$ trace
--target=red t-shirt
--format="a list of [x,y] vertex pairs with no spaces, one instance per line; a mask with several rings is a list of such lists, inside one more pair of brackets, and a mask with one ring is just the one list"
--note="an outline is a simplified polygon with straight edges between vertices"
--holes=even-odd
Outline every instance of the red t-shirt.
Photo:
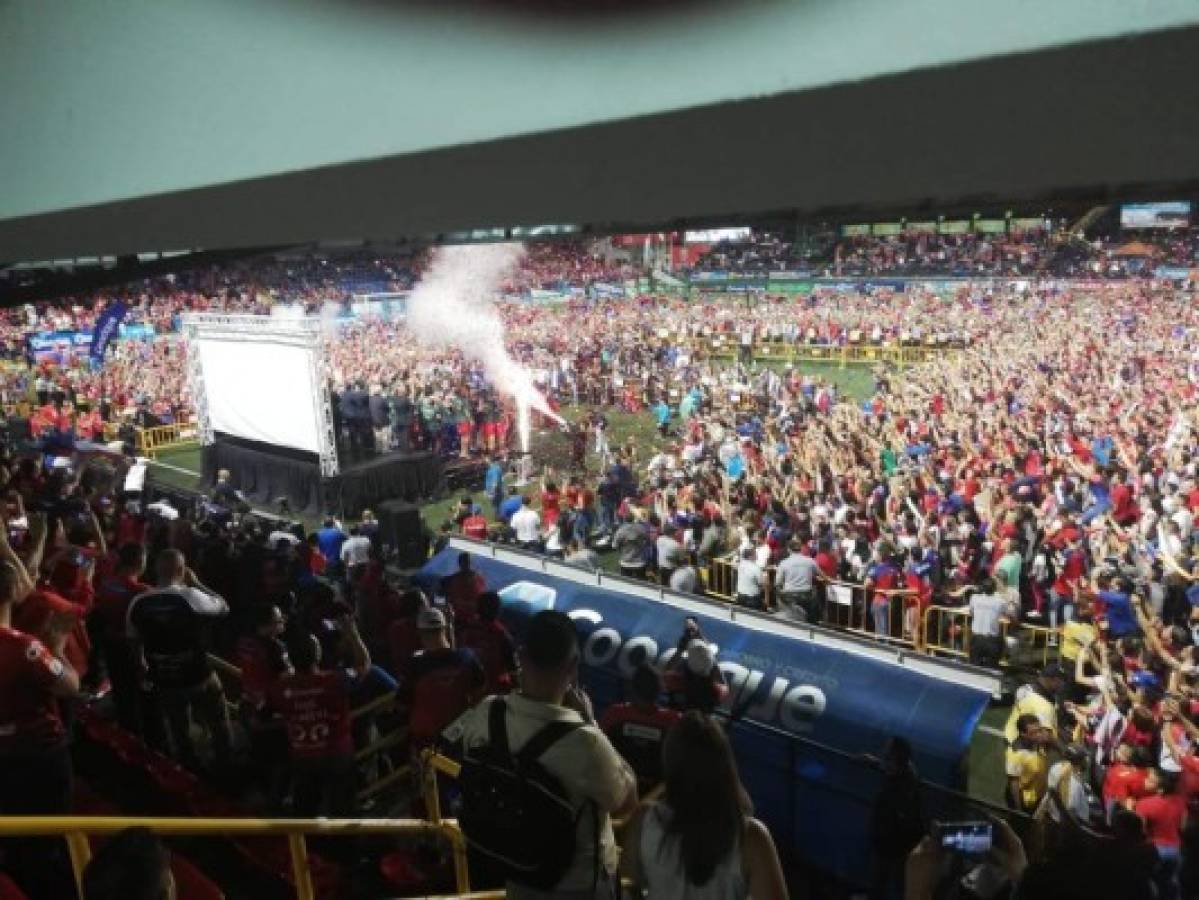
[[243,637],[238,642],[235,649],[235,661],[241,672],[242,695],[256,707],[261,706],[266,700],[272,687],[287,671],[287,665],[285,652],[281,644],[255,634]]
[[1059,594],[1068,597],[1073,597],[1073,586],[1078,583],[1086,571],[1086,563],[1084,554],[1080,551],[1067,551],[1065,563],[1059,571],[1056,579],[1053,584],[1052,589]]
[[1183,754],[1181,761],[1181,774],[1179,780],[1179,792],[1189,801],[1199,798],[1199,758],[1192,754]]
[[406,668],[400,684],[400,700],[409,710],[409,734],[413,747],[427,746],[476,700],[485,683],[485,675],[477,657],[468,649],[446,648],[421,652],[412,658]]
[[1146,770],[1128,764],[1116,763],[1108,769],[1103,783],[1102,792],[1105,803],[1120,803],[1129,798],[1135,799],[1145,796]]
[[1147,836],[1156,846],[1179,847],[1181,842],[1180,835],[1183,820],[1186,814],[1186,801],[1179,793],[1146,797],[1137,801],[1134,810],[1145,822]]
[[460,571],[443,579],[442,585],[446,599],[454,610],[455,619],[460,623],[466,623],[476,618],[478,597],[488,588],[485,579],[477,572],[464,572]]
[[560,494],[556,491],[543,491],[541,495],[542,517],[543,524],[547,526],[551,526],[556,523],[559,515]]
[[49,688],[64,675],[64,665],[36,638],[8,627],[0,626],[0,754],[14,752],[28,752],[39,747],[55,746],[63,741],[65,734],[55,698]]
[[333,756],[352,755],[354,749],[350,724],[350,709],[345,675],[339,671],[319,671],[308,674],[287,674],[278,679],[269,689],[268,704],[280,713],[286,723],[291,754],[295,759],[316,759]]
[[462,523],[462,531],[465,536],[478,540],[486,540],[488,533],[488,526],[487,521],[482,515],[470,515]]
[[76,623],[67,639],[64,649],[64,657],[81,677],[86,673],[91,646],[85,620],[87,609],[69,600],[44,585],[31,593],[12,611],[12,627],[29,635],[43,635],[52,616],[74,616]]
[[836,557],[830,553],[821,551],[816,554],[815,559],[816,565],[824,576],[828,578],[835,578],[838,568],[838,563]]
[[491,694],[509,692],[513,686],[513,674],[516,670],[515,643],[508,630],[499,622],[478,620],[468,624],[458,634],[458,645],[473,651],[482,666],[486,680],[486,693]]

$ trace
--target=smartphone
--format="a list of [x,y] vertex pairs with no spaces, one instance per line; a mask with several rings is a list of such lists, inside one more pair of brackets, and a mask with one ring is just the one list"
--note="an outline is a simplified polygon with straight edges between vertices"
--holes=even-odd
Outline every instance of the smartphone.
[[993,831],[992,823],[988,821],[969,821],[965,822],[935,823],[933,838],[941,848],[968,855],[984,855],[992,849]]

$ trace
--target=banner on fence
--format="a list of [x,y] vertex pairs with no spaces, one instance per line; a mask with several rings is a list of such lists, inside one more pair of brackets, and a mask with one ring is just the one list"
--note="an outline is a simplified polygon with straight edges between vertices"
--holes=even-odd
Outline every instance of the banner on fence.
[[830,602],[845,606],[851,606],[853,598],[852,594],[852,590],[849,586],[841,585],[831,584],[827,586],[827,597]]

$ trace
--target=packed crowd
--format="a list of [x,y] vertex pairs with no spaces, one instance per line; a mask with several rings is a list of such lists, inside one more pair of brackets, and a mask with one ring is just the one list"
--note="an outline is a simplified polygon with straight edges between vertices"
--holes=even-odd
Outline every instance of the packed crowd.
[[[461,805],[472,839],[530,857],[535,868],[508,884],[509,897],[602,896],[622,871],[666,897],[678,873],[767,899],[787,896],[777,854],[768,832],[749,815],[726,737],[709,718],[725,691],[713,653],[693,619],[683,623],[677,656],[664,673],[643,665],[629,684],[629,701],[596,713],[579,686],[579,647],[572,620],[557,612],[533,618],[520,648],[499,620],[500,599],[462,553],[457,572],[422,590],[387,577],[377,523],[369,512],[348,528],[331,518],[313,532],[234,511],[237,497],[223,475],[208,506],[190,513],[135,491],[137,463],[102,452],[45,469],[37,456],[4,454],[0,566],[0,815],[69,813],[79,792],[73,747],[82,731],[102,746],[114,723],[185,767],[174,771],[146,758],[168,776],[153,797],[121,796],[121,808],[130,813],[179,802],[190,815],[217,808],[193,779],[200,773],[211,789],[230,791],[222,815],[358,816],[364,786],[402,765],[422,766],[422,751],[435,747],[463,758]],[[566,818],[542,819],[543,806],[528,813],[549,844],[511,826],[512,804],[490,820],[478,792],[473,770],[497,765],[484,754],[499,715],[505,721],[505,746],[539,745],[555,791],[570,808]],[[0,868],[27,897],[74,897],[59,843],[26,839],[0,846]],[[117,890],[147,873],[120,873],[99,862],[84,881],[112,879],[85,899],[138,896]],[[620,855],[610,817],[635,813]],[[356,866],[380,848],[352,842],[343,863]],[[367,759],[356,754],[383,735],[403,735]],[[638,807],[638,790],[665,784],[663,799]],[[89,769],[87,793],[117,785]],[[410,793],[387,801],[423,810]],[[149,853],[145,836],[122,838]],[[663,834],[675,840],[669,853],[657,846]],[[170,877],[155,869],[154,885]]]
[[[1199,509],[1198,314],[1189,295],[1153,282],[1119,282],[1103,288],[1036,287],[1022,292],[965,287],[949,298],[915,290],[702,305],[649,297],[553,310],[504,306],[509,348],[555,404],[580,404],[591,411],[574,435],[573,471],[545,474],[538,491],[513,485],[487,427],[507,415],[476,369],[460,355],[418,348],[397,322],[350,323],[329,346],[333,385],[376,384],[381,395],[407,397],[428,441],[456,435],[455,452],[492,452],[482,503],[464,502],[455,519],[466,535],[502,537],[588,568],[613,551],[623,574],[702,593],[705,563],[732,555],[735,602],[809,622],[835,624],[833,583],[852,584],[856,621],[885,639],[917,641],[922,614],[931,604],[959,609],[964,625],[940,638],[967,646],[973,662],[992,667],[1008,654],[1008,625],[1034,623],[1054,629],[1060,660],[1019,691],[1007,730],[1008,802],[1051,824],[1052,851],[1030,848],[1030,876],[1051,885],[1065,871],[1111,871],[1079,860],[1122,860],[1120,874],[1169,897],[1193,894],[1192,770],[1199,770],[1199,727],[1192,516]],[[414,748],[430,746],[457,711],[514,683],[517,656],[494,616],[496,601],[465,561],[461,579],[441,587],[444,605],[390,586],[371,517],[348,530],[331,521],[311,535],[152,512],[121,496],[123,461],[43,470],[35,459],[6,461],[5,530],[0,547],[6,654],[0,661],[0,703],[15,731],[0,734],[7,811],[58,811],[70,802],[69,725],[82,689],[110,688],[120,722],[195,768],[258,767],[268,808],[350,812],[357,730],[405,723]],[[876,370],[874,395],[864,404],[791,367],[753,365],[763,348],[801,343],[936,344],[949,350],[904,373]],[[524,650],[521,673],[543,672],[544,703],[569,706],[571,643],[547,624],[546,648]],[[281,722],[313,713],[275,696],[284,677],[322,696],[320,754],[306,755],[309,727],[280,728]],[[662,439],[653,450],[609,442],[607,412],[617,408],[653,416]],[[134,380],[171,367],[172,343],[121,344],[115,368]],[[24,384],[35,402],[104,400],[59,373],[43,370]],[[242,671],[241,722],[231,724],[209,649],[238,661]],[[348,708],[393,693],[400,711],[350,726]],[[616,755],[604,807],[615,813],[630,803]],[[705,681],[717,670],[698,648],[676,674]],[[419,702],[427,666],[456,699]],[[209,747],[192,745],[188,716],[204,722]],[[291,753],[285,773],[271,764]]]
[[906,233],[891,237],[846,238],[837,244],[829,274],[850,275],[913,276],[935,274],[963,276],[1014,277],[1033,275],[1053,254],[1053,246],[1044,230],[1020,233],[942,235],[923,233]]
[[861,277],[1013,277],[1110,278],[1151,277],[1159,265],[1193,268],[1199,258],[1199,228],[1129,231],[1114,226],[1109,230],[1083,238],[1047,228],[1016,230],[1006,233],[940,234],[908,230],[892,236],[849,236],[837,238],[828,233],[810,236],[801,244],[774,232],[755,232],[750,239],[716,244],[690,267],[691,272],[721,271],[748,274],[803,271],[822,276]]
[[[946,643],[967,637],[972,662],[991,667],[1008,655],[1020,622],[1049,628],[1059,659],[1019,692],[1006,732],[1010,806],[1055,823],[1062,859],[1113,849],[1163,897],[1193,896],[1199,822],[1193,771],[1199,771],[1199,678],[1193,520],[1199,505],[1196,315],[1190,295],[1147,283],[1125,283],[1098,290],[1051,292],[992,300],[963,314],[986,332],[977,346],[899,374],[878,372],[875,394],[866,405],[846,401],[818,379],[772,369],[723,371],[737,390],[719,390],[720,381],[664,362],[646,348],[648,404],[666,439],[650,459],[635,447],[608,447],[602,412],[590,419],[602,477],[548,473],[539,492],[504,488],[503,468],[494,464],[485,488],[502,536],[590,569],[598,564],[595,547],[615,549],[623,575],[656,578],[679,591],[704,591],[697,567],[728,553],[736,560],[735,602],[816,623],[838,608],[826,585],[856,584],[857,621],[883,638],[917,641],[923,611],[933,603],[961,611],[963,633],[938,635]],[[489,534],[482,504],[464,504],[458,522],[466,534]]]

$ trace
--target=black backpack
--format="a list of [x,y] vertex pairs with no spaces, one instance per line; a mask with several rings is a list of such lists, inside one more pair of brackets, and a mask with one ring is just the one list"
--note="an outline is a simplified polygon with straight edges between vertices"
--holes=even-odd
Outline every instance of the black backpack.
[[567,873],[575,857],[578,811],[572,806],[560,782],[541,764],[540,757],[562,738],[582,726],[576,722],[551,722],[535,734],[516,755],[510,751],[505,720],[506,702],[498,698],[489,705],[488,744],[464,750],[459,783],[463,797],[459,823],[470,847],[498,867],[507,880],[541,890],[553,888]]

